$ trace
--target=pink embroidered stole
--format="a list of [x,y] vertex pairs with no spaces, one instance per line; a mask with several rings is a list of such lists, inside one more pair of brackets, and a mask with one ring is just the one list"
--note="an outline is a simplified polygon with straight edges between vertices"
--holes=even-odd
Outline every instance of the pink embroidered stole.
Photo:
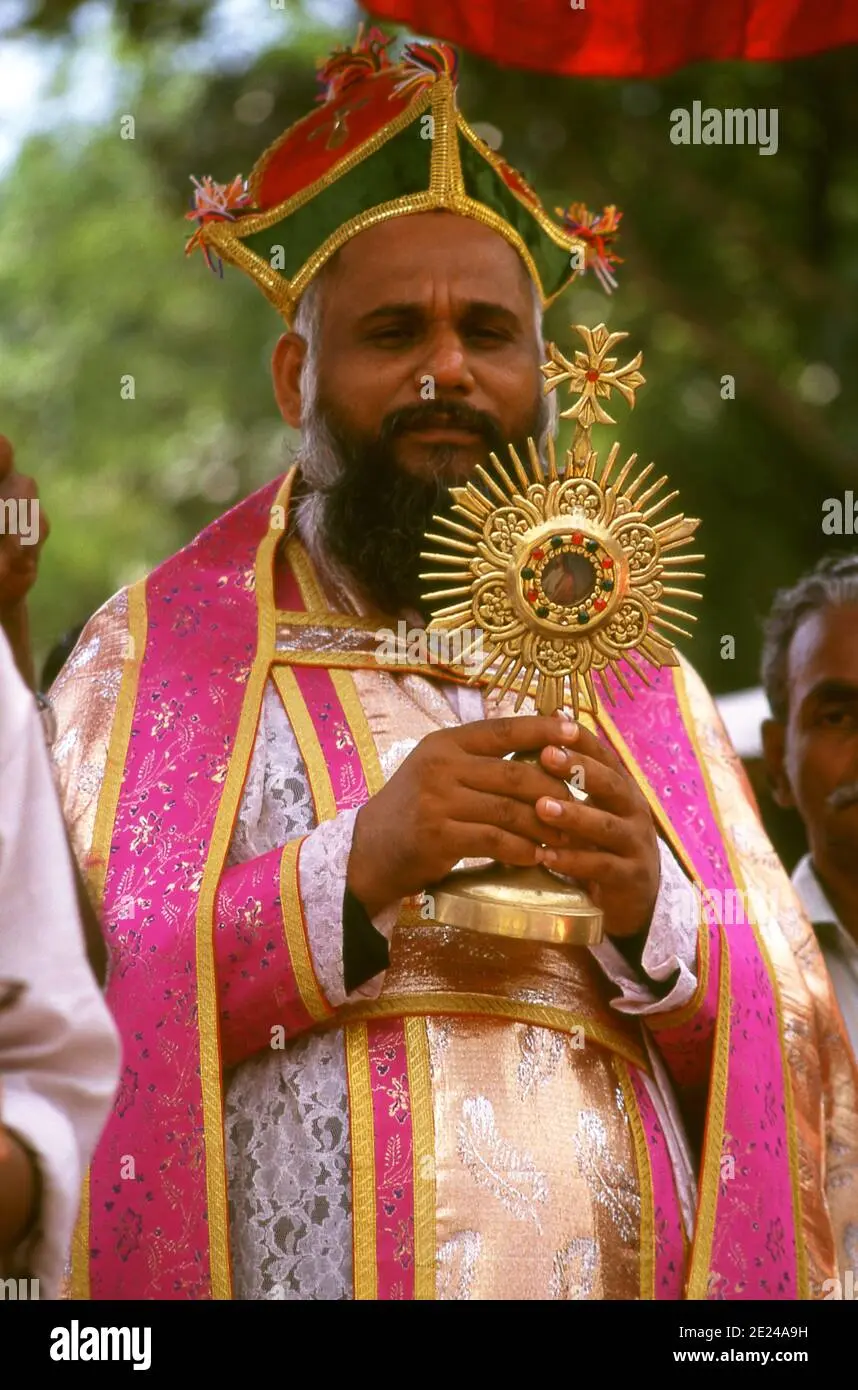
[[[755,925],[745,921],[725,927],[715,922],[708,931],[708,959],[702,954],[697,963],[706,970],[697,1001],[703,1024],[657,1031],[657,1043],[681,1076],[688,1048],[711,1050],[708,1109],[699,1202],[688,1296],[773,1299],[800,1298],[796,1235],[799,1225],[795,1144],[788,1132],[787,1110],[789,1086],[776,984]],[[681,675],[673,670],[646,668],[652,689],[642,692],[640,682],[628,668],[625,673],[637,695],[634,700],[617,690],[617,705],[604,720],[608,736],[643,785],[674,847],[697,883],[721,898],[714,901],[748,901],[731,870],[729,853],[688,713],[683,707]],[[717,1019],[713,1040],[710,1020]]]
[[[102,913],[113,964],[106,996],[122,1033],[124,1061],[119,1094],[91,1165],[72,1277],[73,1295],[98,1298],[198,1298],[230,1296],[217,986],[213,950],[213,900],[232,832],[232,815],[217,819],[231,762],[250,753],[235,746],[243,705],[260,697],[268,660],[257,612],[254,570],[267,535],[270,567],[277,536],[268,531],[270,509],[279,488],[274,482],[231,511],[150,576],[130,634],[135,681],[124,682],[114,728],[123,728],[123,700],[134,704],[126,747],[111,745],[110,758],[124,770],[115,816],[96,852],[108,857]],[[259,658],[264,669],[253,690],[248,681]],[[255,712],[246,733],[255,733]]]

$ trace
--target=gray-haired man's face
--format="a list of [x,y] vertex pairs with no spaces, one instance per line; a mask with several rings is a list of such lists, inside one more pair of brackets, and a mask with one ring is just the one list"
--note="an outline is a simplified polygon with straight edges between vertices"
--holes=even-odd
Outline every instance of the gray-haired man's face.
[[778,800],[784,805],[795,805],[804,820],[815,864],[824,873],[829,863],[858,877],[858,603],[829,608],[808,615],[795,630],[788,653],[788,718],[780,733],[766,750]]

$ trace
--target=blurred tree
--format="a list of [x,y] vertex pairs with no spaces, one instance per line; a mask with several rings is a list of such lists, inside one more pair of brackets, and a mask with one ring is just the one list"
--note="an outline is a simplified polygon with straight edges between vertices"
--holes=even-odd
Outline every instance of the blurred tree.
[[[632,418],[620,404],[616,428],[594,433],[600,450],[619,437],[624,450],[654,459],[681,491],[681,509],[703,518],[699,541],[709,557],[701,616],[689,654],[716,692],[756,683],[759,621],[774,591],[827,551],[855,543],[821,533],[822,501],[858,483],[858,402],[855,397],[858,277],[858,53],[845,50],[785,65],[701,64],[656,82],[576,81],[497,69],[464,56],[460,105],[472,123],[488,122],[549,209],[582,199],[593,209],[614,201],[624,212],[619,291],[608,300],[589,275],[548,314],[546,330],[565,349],[574,345],[569,323],[598,323],[629,331],[628,352],[644,350],[646,383]],[[253,285],[228,266],[221,281],[181,255],[191,173],[228,180],[251,163],[315,98],[312,58],[352,38],[354,24],[331,31],[295,0],[284,11],[284,40],[247,62],[184,63],[185,46],[206,34],[206,5],[142,0],[116,6],[117,55],[126,82],[115,118],[85,141],[64,130],[30,143],[5,181],[0,209],[0,426],[18,444],[21,466],[38,473],[54,523],[34,615],[43,649],[117,587],[176,548],[212,516],[284,465],[287,438],[271,398],[267,363],[280,323]],[[778,110],[778,153],[766,157],[753,147],[672,145],[670,111],[712,106]],[[46,0],[21,23],[25,32],[63,34],[82,5]],[[121,113],[135,116],[135,140],[120,139]],[[120,396],[123,375],[134,376],[134,400]],[[735,657],[723,658],[725,633],[735,637]]]
[[[198,37],[204,27],[207,14],[211,9],[211,0],[113,0],[111,7],[117,26],[136,39],[153,39],[161,36],[191,38]],[[29,0],[23,5],[20,17],[10,24],[7,31],[11,36],[26,33],[54,36],[70,32],[80,11],[92,8],[90,0]]]

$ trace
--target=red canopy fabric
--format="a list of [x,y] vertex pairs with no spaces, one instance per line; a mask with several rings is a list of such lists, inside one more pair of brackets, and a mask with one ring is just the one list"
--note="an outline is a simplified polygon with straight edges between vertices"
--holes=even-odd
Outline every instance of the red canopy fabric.
[[372,16],[408,25],[417,34],[449,41],[474,54],[508,66],[566,75],[618,77],[654,77],[700,60],[784,60],[858,42],[858,3],[854,0],[584,0],[584,8],[573,8],[582,0],[369,0],[367,7]]

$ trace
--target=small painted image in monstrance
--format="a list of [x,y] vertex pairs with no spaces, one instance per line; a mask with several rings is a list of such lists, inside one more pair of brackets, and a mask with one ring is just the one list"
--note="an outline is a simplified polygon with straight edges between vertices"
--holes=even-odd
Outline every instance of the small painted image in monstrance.
[[[431,588],[423,597],[433,607],[429,631],[475,632],[460,654],[466,664],[480,645],[486,659],[470,678],[498,698],[514,692],[516,712],[530,695],[539,714],[567,708],[577,719],[583,702],[592,714],[599,710],[597,690],[614,705],[608,671],[630,698],[634,695],[622,663],[648,685],[641,659],[656,667],[679,664],[669,633],[691,636],[679,623],[696,620],[672,601],[700,599],[698,593],[683,586],[704,576],[688,567],[705,557],[686,552],[700,522],[680,514],[656,520],[678,493],[659,495],[668,478],[649,480],[654,464],[637,470],[635,454],[617,469],[619,446],[616,442],[601,465],[589,442],[592,425],[616,423],[600,403],[617,391],[633,408],[636,391],[644,382],[641,353],[621,368],[609,353],[628,334],[611,332],[602,324],[593,329],[575,326],[586,347],[569,360],[549,343],[549,361],[542,365],[546,393],[567,381],[576,401],[560,415],[576,421],[574,441],[560,470],[550,439],[544,465],[531,439],[526,460],[510,445],[507,464],[491,453],[491,468],[477,467],[478,481],[450,488],[450,514],[433,518],[443,532],[427,531],[421,558],[436,567],[420,576]],[[559,944],[596,944],[603,938],[603,914],[582,887],[544,867],[455,868],[443,881],[428,888],[436,920],[446,925],[498,935]],[[570,795],[586,800],[586,791],[569,782]],[[538,764],[538,754],[514,756]]]

